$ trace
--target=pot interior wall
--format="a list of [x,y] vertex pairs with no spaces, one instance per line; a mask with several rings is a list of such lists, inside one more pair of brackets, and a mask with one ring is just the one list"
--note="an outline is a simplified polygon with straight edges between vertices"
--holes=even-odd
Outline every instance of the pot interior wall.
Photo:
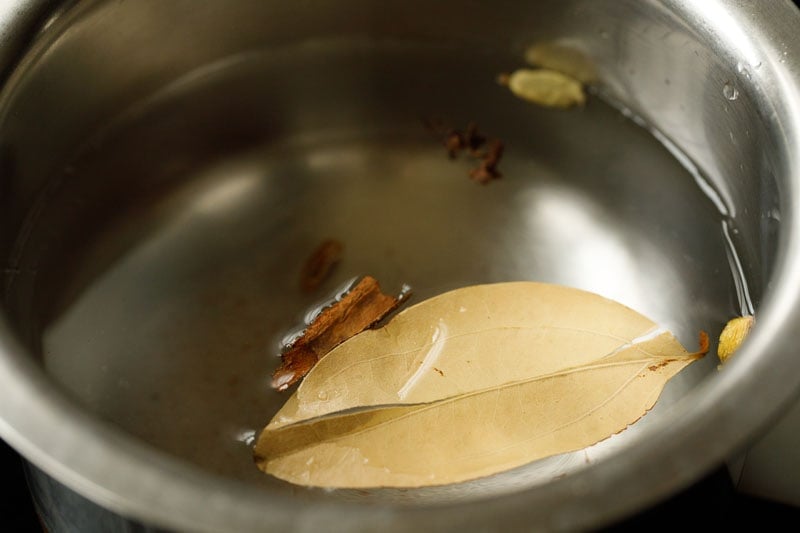
[[[560,283],[594,291],[631,306],[675,332],[691,350],[700,330],[718,332],[729,317],[753,311],[767,281],[778,242],[780,155],[764,150],[772,136],[747,83],[690,30],[662,31],[672,16],[646,2],[545,2],[484,6],[413,9],[408,2],[371,3],[347,2],[312,10],[247,1],[207,2],[83,2],[55,20],[5,90],[0,121],[0,159],[3,169],[4,310],[52,379],[86,408],[152,445],[210,471],[278,491],[293,490],[255,470],[248,448],[252,438],[286,399],[268,386],[283,336],[297,328],[306,312],[355,276],[374,275],[389,292],[410,284],[416,301],[463,285],[523,279]],[[614,453],[702,379],[713,379],[717,362],[713,354],[673,379],[657,407],[633,428],[587,450],[546,460],[494,479],[419,492],[427,501],[508,490],[551,480]],[[526,65],[526,52],[534,48],[554,51],[544,59],[591,76],[592,93],[585,108],[566,111],[539,108],[516,98],[496,82],[498,75]],[[501,179],[483,186],[469,180],[471,160],[450,160],[441,142],[424,123],[437,118],[458,129],[473,121],[484,134],[505,141]],[[309,252],[326,237],[344,243],[344,259],[320,291],[309,296],[298,289],[299,270]],[[344,492],[326,497],[416,499],[417,495],[380,491],[369,494]],[[665,134],[680,150],[664,147]]]

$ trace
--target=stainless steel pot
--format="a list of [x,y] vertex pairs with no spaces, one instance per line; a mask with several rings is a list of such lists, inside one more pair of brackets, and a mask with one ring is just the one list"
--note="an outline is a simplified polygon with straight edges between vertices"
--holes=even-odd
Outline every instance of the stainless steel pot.
[[[16,0],[0,9],[0,59],[4,80],[0,101],[0,254],[4,267],[0,332],[0,434],[34,465],[37,497],[73,491],[116,515],[166,529],[202,531],[331,530],[586,529],[618,520],[688,485],[746,448],[792,402],[800,384],[800,362],[795,352],[800,292],[800,69],[799,12],[787,1],[592,0],[520,2],[296,2],[159,0],[47,2]],[[314,300],[297,295],[292,282],[304,253],[328,232],[344,237],[348,253],[337,276],[374,273],[389,286],[409,281],[420,297],[473,282],[524,278],[566,283],[592,289],[631,305],[669,327],[689,346],[700,328],[717,334],[728,317],[754,310],[758,326],[731,363],[718,370],[713,354],[673,380],[655,409],[630,429],[589,449],[474,483],[413,491],[324,492],[292,488],[249,469],[247,442],[282,400],[266,386],[278,340]],[[450,162],[418,118],[435,114],[463,124],[470,120],[507,142],[503,179],[485,188],[470,183],[460,162]],[[566,113],[529,106],[495,83],[496,75],[522,66],[530,59],[586,79],[593,92],[586,109]]]

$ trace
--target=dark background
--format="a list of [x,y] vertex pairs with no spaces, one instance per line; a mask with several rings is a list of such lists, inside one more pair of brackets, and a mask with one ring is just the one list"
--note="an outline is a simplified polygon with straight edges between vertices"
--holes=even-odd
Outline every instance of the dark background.
[[[716,531],[729,528],[736,530],[753,527],[771,531],[797,531],[800,523],[800,509],[770,501],[745,495],[737,492],[725,467],[721,467],[705,478],[669,499],[628,519],[603,530],[610,533],[656,529],[686,528],[695,530],[698,526]],[[22,461],[17,453],[0,439],[0,526],[0,532],[41,532],[42,529],[29,494]],[[800,0],[794,0],[795,5],[800,5]]]

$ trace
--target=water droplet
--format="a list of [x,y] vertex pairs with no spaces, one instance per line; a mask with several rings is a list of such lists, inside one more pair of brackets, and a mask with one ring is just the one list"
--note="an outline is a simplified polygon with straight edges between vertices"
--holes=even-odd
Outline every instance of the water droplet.
[[726,83],[723,88],[723,94],[726,99],[733,101],[737,99],[739,95],[738,89],[730,83]]
[[255,440],[256,431],[252,429],[243,429],[236,434],[235,437],[236,440],[243,443],[248,446],[252,446],[254,444]]
[[[281,339],[279,344],[280,344],[281,349],[287,349],[291,347],[296,341],[302,337],[305,331],[305,326],[301,326],[294,329],[285,334]],[[275,355],[280,356],[280,352]]]
[[412,287],[408,284],[404,283],[401,288],[398,298],[401,301],[403,301],[410,297],[413,292],[413,291]]
[[321,391],[320,391],[317,396],[320,401],[327,401],[328,397],[328,395],[327,391],[323,391],[325,390]]
[[750,73],[744,64],[740,62],[738,62],[736,67],[738,72],[742,75],[747,79],[750,79],[751,77]]

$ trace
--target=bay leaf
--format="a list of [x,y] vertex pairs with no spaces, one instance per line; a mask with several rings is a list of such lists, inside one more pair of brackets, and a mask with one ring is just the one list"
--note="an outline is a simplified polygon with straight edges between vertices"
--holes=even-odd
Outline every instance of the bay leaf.
[[703,354],[687,352],[671,334],[629,308],[595,294],[566,287],[530,282],[514,282],[466,287],[429,299],[401,312],[383,328],[362,333],[337,346],[310,371],[293,396],[260,434],[254,449],[257,464],[264,472],[297,484],[328,487],[412,487],[459,482],[500,472],[547,456],[584,448],[626,428],[653,406],[668,379]]
[[341,411],[369,406],[426,403],[476,390],[556,372],[593,361],[651,335],[672,336],[659,330],[654,322],[625,306],[594,294],[568,287],[532,282],[510,282],[461,288],[429,299],[403,310],[382,328],[366,331],[339,345],[320,360],[267,427],[272,429]]

